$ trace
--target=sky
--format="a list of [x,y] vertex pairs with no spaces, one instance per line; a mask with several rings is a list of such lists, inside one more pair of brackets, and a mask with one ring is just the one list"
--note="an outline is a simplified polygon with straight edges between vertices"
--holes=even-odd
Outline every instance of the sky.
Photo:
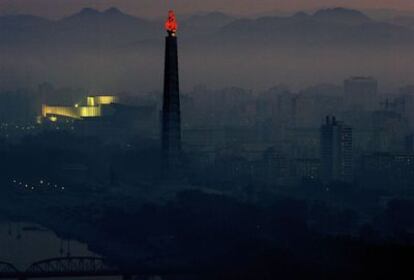
[[254,15],[276,11],[286,11],[309,10],[326,7],[344,7],[364,9],[380,9],[384,8],[400,10],[414,10],[414,0],[0,0],[0,14],[7,14],[26,13],[52,18],[58,18],[66,16],[75,12],[84,7],[93,7],[101,10],[113,6],[115,6],[126,12],[137,16],[150,18],[164,15],[167,9],[173,8],[179,13],[186,14],[203,11],[219,11],[239,15]]

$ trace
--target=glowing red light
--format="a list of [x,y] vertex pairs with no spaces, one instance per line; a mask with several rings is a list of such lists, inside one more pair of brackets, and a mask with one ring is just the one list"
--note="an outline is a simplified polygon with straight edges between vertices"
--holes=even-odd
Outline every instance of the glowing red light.
[[177,31],[178,25],[174,11],[170,10],[168,14],[168,18],[165,24],[165,27],[168,32],[175,33]]

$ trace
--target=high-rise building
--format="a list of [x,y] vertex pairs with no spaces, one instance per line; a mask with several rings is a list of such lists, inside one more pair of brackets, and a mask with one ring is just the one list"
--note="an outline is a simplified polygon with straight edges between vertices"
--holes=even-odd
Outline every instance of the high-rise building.
[[344,81],[345,105],[351,110],[373,110],[377,108],[378,102],[378,81],[371,77],[352,77]]
[[321,178],[323,183],[328,184],[334,182],[351,182],[353,179],[353,165],[352,132],[352,128],[338,121],[333,117],[328,116],[326,119],[326,123],[321,126],[320,137],[321,165]]
[[177,30],[177,23],[175,15],[173,11],[169,11],[168,19],[165,24],[165,26],[167,33],[166,39],[165,60],[164,85],[162,116],[162,129],[161,133],[162,151],[164,166],[169,169],[178,164],[181,152],[181,116],[180,107],[179,84],[178,59],[177,46],[177,38],[176,34]]

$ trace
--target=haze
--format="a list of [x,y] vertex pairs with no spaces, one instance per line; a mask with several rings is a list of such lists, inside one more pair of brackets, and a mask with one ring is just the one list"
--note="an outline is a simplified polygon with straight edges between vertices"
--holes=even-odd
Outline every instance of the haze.
[[72,13],[86,6],[102,9],[112,6],[116,6],[134,15],[144,17],[157,17],[163,15],[166,9],[173,7],[180,13],[191,13],[201,11],[221,11],[234,14],[254,15],[276,11],[290,11],[316,9],[323,7],[339,6],[346,7],[364,9],[379,9],[384,8],[402,10],[414,10],[414,2],[411,0],[336,0],[208,0],[177,0],[175,1],[155,0],[60,0],[0,0],[0,11],[2,14],[19,13],[28,13],[55,18],[64,16]]

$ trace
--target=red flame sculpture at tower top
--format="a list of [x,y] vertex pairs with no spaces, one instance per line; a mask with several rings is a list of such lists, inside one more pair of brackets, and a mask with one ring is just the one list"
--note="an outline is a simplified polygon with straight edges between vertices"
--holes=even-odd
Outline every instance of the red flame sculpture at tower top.
[[170,10],[168,14],[168,18],[165,24],[165,27],[168,33],[175,34],[177,30],[178,26],[178,25],[174,11]]

